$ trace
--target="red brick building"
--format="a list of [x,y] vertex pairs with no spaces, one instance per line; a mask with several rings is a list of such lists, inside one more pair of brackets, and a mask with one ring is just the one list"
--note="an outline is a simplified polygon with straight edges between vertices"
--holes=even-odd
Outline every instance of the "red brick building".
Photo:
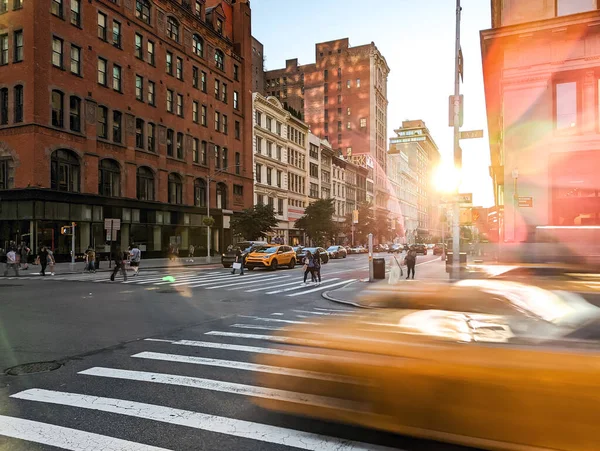
[[[310,125],[312,133],[328,141],[344,156],[359,164],[373,169],[370,175],[375,185],[373,204],[382,209],[387,209],[386,169],[387,139],[387,79],[390,68],[374,43],[350,48],[349,39],[338,40],[316,44],[316,63],[299,66],[297,59],[286,60],[286,68],[266,72],[266,92],[279,98],[286,107],[299,111],[305,122]],[[356,160],[356,156],[372,157]]]
[[213,249],[219,249],[231,241],[229,218],[235,212],[252,205],[251,11],[247,0],[197,0],[193,1],[107,0],[51,0],[47,9],[30,2],[11,1],[0,22],[0,248],[9,240],[25,240],[34,249],[43,244],[54,247],[57,255],[67,256],[71,239],[60,235],[60,227],[76,221],[76,253],[91,245],[100,251],[105,250],[104,218],[119,218],[122,223],[118,241],[125,247],[135,240],[149,256],[162,254],[171,242],[184,248],[191,244],[206,247],[206,182],[210,175],[210,215],[215,219]]

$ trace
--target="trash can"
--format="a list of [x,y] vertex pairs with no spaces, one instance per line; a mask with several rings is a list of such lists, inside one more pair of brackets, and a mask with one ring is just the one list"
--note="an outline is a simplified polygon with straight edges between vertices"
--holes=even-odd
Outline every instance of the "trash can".
[[[454,252],[450,251],[446,253],[447,258],[446,263],[446,272],[450,274],[453,263],[453,253]],[[461,268],[462,268],[466,267],[467,261],[467,253],[465,252],[460,252],[459,255],[459,264]]]
[[373,278],[376,279],[385,279],[385,259],[383,258],[374,258],[373,261]]

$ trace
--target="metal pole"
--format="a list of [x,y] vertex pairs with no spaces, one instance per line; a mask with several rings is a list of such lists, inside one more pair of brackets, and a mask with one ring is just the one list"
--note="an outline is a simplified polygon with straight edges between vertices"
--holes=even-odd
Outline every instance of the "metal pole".
[[[454,154],[457,173],[460,169],[462,164],[462,157],[460,154],[460,95],[459,57],[460,51],[460,33],[461,11],[460,0],[456,0],[456,30],[455,53],[455,79],[454,102]],[[459,277],[460,253],[460,206],[458,202],[458,197],[457,195],[454,203],[453,228],[453,248],[452,279],[457,280]],[[456,192],[458,195],[458,185]]]
[[109,269],[112,268],[113,246],[113,221],[111,218],[110,225],[111,223],[110,232],[110,241],[109,239],[110,244],[109,263]]
[[[207,176],[206,199],[207,214],[207,218],[211,217],[210,216],[210,181],[211,181],[209,176]],[[207,224],[207,262],[210,262],[211,240],[211,229],[210,225]]]
[[446,248],[445,241],[445,230],[447,223],[447,217],[445,209],[444,208],[443,217],[444,221],[442,223],[442,255],[441,257],[442,261],[445,261],[445,246]]
[[71,254],[71,267],[74,268],[75,262],[75,242],[76,234],[75,236],[76,231],[76,227],[75,222],[72,222],[72,233]]
[[368,236],[368,240],[369,270],[369,282],[373,282],[374,279],[373,274],[373,234],[369,232]]
[[514,169],[512,172],[514,183],[513,192],[514,190],[513,197],[513,242],[516,242],[517,237],[516,233],[517,229],[516,219],[517,220],[518,196],[518,178],[519,174],[518,169]]

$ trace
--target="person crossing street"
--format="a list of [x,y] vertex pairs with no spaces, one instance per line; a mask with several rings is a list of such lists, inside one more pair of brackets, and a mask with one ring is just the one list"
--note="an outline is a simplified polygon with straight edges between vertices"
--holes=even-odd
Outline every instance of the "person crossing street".
[[406,279],[409,279],[411,276],[411,271],[412,273],[412,279],[414,279],[415,275],[416,258],[417,258],[416,250],[412,247],[411,247],[408,252],[405,258],[405,263],[407,267],[407,275]]
[[46,247],[42,246],[38,254],[38,257],[41,268],[40,275],[45,276],[45,272],[48,262],[48,255],[49,255]]
[[110,278],[111,281],[114,281],[116,275],[120,270],[123,276],[124,281],[127,281],[127,275],[125,265],[125,260],[124,255],[120,247],[121,246],[117,246],[114,252],[112,257],[115,264],[115,266],[111,275]]
[[236,261],[233,265],[232,274],[235,274],[237,264],[239,264],[240,274],[241,275],[245,274],[244,273],[244,259],[240,247],[236,247],[235,249]]
[[17,255],[14,248],[10,248],[6,255],[6,265],[4,273],[5,278],[8,274],[9,268],[12,268],[14,271],[16,276],[18,277],[19,275],[17,256]]
[[137,245],[133,244],[129,254],[130,254],[130,265],[132,269],[133,267],[134,276],[137,276],[139,273],[139,267],[141,260],[141,251]]

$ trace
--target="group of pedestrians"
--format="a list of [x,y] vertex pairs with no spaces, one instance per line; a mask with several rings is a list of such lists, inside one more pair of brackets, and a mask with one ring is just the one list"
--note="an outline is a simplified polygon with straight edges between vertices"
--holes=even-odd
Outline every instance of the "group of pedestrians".
[[[9,244],[8,250],[3,260],[5,260],[5,264],[4,277],[8,276],[9,270],[13,270],[16,277],[20,276],[19,269],[24,270],[29,270],[29,265],[28,260],[33,251],[23,242],[17,247],[14,242]],[[40,275],[45,276],[47,267],[50,266],[50,271],[51,275],[54,275],[54,266],[55,262],[53,253],[51,249],[45,246],[41,246],[36,256],[35,263],[40,265],[41,268]]]
[[415,248],[409,248],[407,251],[402,253],[399,258],[394,255],[390,258],[390,274],[388,280],[390,284],[396,283],[403,275],[403,265],[406,266],[407,272],[406,279],[415,279],[415,271],[417,255]]
[[126,267],[127,261],[133,270],[133,276],[137,276],[139,274],[139,270],[141,259],[141,251],[136,244],[132,244],[127,251],[123,252],[119,246],[114,250],[112,257],[114,264],[113,272],[111,273],[110,280],[114,281],[116,276],[120,271],[125,282],[127,280],[127,271]]
[[321,283],[321,256],[318,248],[314,253],[314,254],[307,250],[305,254],[304,267],[304,274],[303,281],[304,285],[308,285],[307,280],[308,273],[311,275],[311,282],[319,286]]

